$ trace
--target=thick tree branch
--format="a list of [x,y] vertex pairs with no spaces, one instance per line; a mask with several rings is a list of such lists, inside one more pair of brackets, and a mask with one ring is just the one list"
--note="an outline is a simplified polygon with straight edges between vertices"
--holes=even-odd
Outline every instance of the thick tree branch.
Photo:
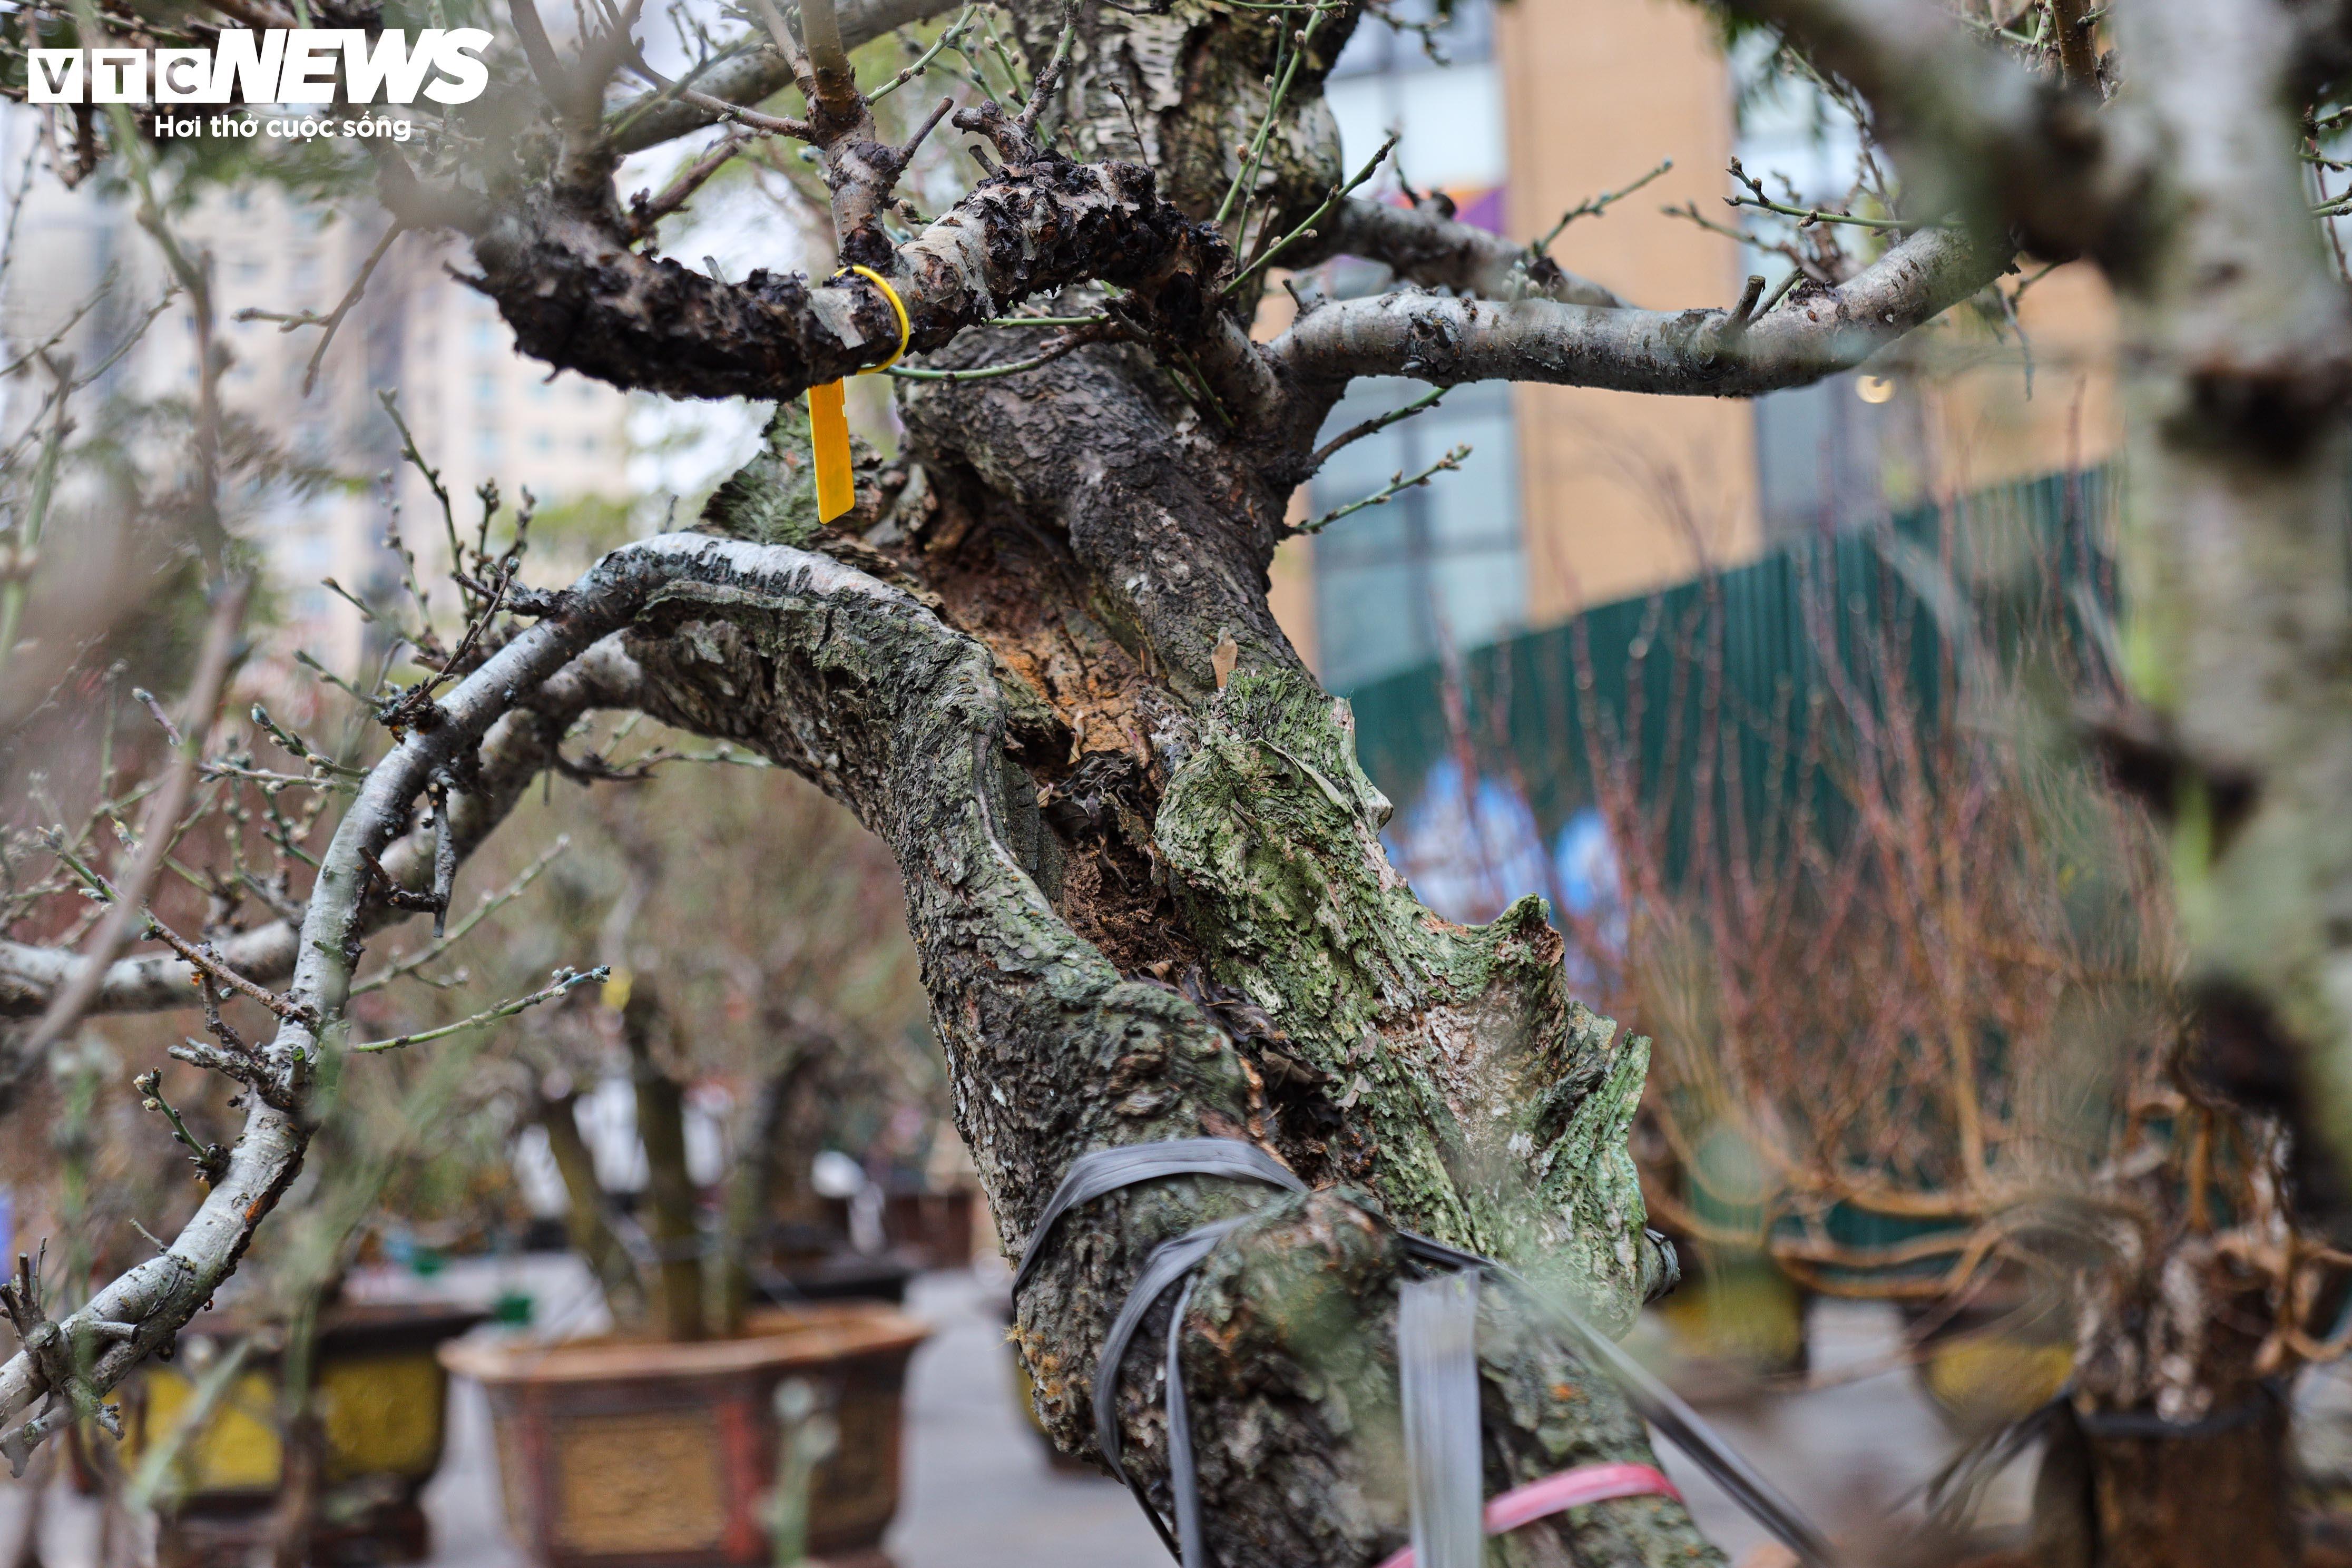
[[[101,1395],[177,1332],[234,1269],[255,1232],[297,1175],[310,1135],[302,1100],[321,1053],[343,1047],[342,1009],[364,928],[369,856],[381,858],[408,823],[413,804],[431,776],[473,752],[494,723],[516,704],[516,693],[534,689],[622,620],[642,597],[649,573],[642,557],[629,556],[616,571],[590,574],[562,613],[515,639],[438,701],[439,723],[415,731],[372,771],[326,851],[303,921],[289,997],[299,1013],[285,1020],[257,1062],[277,1080],[273,1093],[254,1096],[243,1133],[203,1205],[167,1250],[115,1279],[53,1331],[81,1373],[82,1388],[0,1440],[15,1470],[45,1436],[78,1416],[84,1394]],[[29,1346],[0,1368],[0,1425],[55,1390],[42,1369],[55,1361]]]
[[1439,384],[1502,379],[1688,395],[1749,395],[1808,383],[1860,363],[2000,277],[2011,257],[2008,246],[1953,229],[1914,234],[1850,281],[1833,289],[1801,292],[1741,330],[1723,309],[1664,311],[1591,307],[1529,299],[1509,303],[1405,293],[1325,305],[1307,314],[1269,347],[1278,374],[1294,383],[1333,385],[1364,375],[1404,375]]
[[[394,211],[417,225],[456,223],[471,234],[484,276],[478,285],[496,300],[526,353],[614,384],[686,396],[788,397],[884,359],[898,339],[898,321],[880,289],[861,279],[813,288],[804,277],[756,271],[738,285],[628,249],[626,221],[606,190],[595,198],[544,188],[462,212],[397,182],[384,193]],[[1129,163],[1076,164],[1051,153],[990,176],[882,268],[908,310],[911,352],[929,352],[1028,298],[1085,280],[1105,280],[1134,292],[1165,330],[1189,340],[1206,329],[1208,291],[1228,259],[1221,238],[1160,199],[1150,171]]]
[[[1010,1239],[1030,1223],[1060,1169],[1086,1148],[1171,1135],[1261,1136],[1270,1116],[1258,1077],[1202,1005],[1153,980],[1126,977],[1068,924],[1039,882],[1059,863],[1022,757],[1061,755],[1054,718],[989,649],[911,595],[819,555],[704,538],[673,536],[616,552],[440,703],[442,716],[373,769],[329,850],[306,918],[292,994],[307,1012],[280,1031],[265,1060],[296,1087],[321,1049],[341,1049],[341,1012],[362,929],[366,859],[385,854],[426,783],[485,740],[502,713],[594,639],[625,625],[647,711],[706,733],[737,739],[823,782],[891,844],[898,858],[963,1124]],[[1327,1178],[1358,1170],[1404,1218],[1472,1243],[1525,1238],[1562,1258],[1591,1303],[1621,1314],[1648,1282],[1622,1133],[1644,1058],[1580,1015],[1563,1018],[1558,951],[1529,904],[1483,932],[1432,925],[1378,856],[1379,799],[1349,767],[1345,733],[1310,688],[1277,670],[1251,672],[1214,693],[1189,742],[1171,719],[1170,865],[1238,955],[1265,942],[1257,879],[1242,867],[1270,813],[1307,810],[1289,843],[1318,843],[1339,812],[1339,860],[1360,867],[1316,899],[1404,920],[1418,949],[1380,958],[1398,1016],[1352,1015],[1300,1049],[1429,1086],[1383,1116],[1351,1168],[1326,1152]],[[1289,1562],[1307,1540],[1346,1560],[1374,1558],[1402,1540],[1402,1491],[1350,1426],[1393,1384],[1385,1311],[1402,1262],[1382,1208],[1338,1191],[1266,1214],[1215,1258],[1196,1300],[1247,1341],[1221,1340],[1201,1385],[1202,1479],[1222,1560],[1237,1565]],[[179,1327],[227,1272],[298,1167],[307,1138],[298,1110],[257,1110],[217,1190],[167,1254],[110,1285],[58,1331],[90,1350],[81,1396],[101,1394]],[[1137,1268],[1158,1242],[1255,1195],[1189,1180],[1128,1195],[1059,1239],[1024,1301],[1024,1335],[1050,1412],[1074,1434],[1084,1427],[1089,1360]],[[1515,1479],[1583,1459],[1648,1458],[1640,1426],[1532,1314],[1497,1319],[1486,1341],[1496,1400],[1489,1442]],[[1648,1500],[1611,1506],[1568,1528],[1629,1561],[1680,1563],[1704,1552],[1679,1509]],[[1164,1476],[1167,1449],[1152,1389],[1141,1381],[1123,1393],[1120,1415],[1137,1470]],[[1338,1343],[1297,1316],[1297,1281],[1339,1281],[1348,1310]],[[0,1418],[19,1413],[48,1388],[35,1357],[0,1368]],[[1497,1158],[1533,1173],[1517,1200],[1487,1176]],[[52,1411],[9,1440],[19,1457],[63,1415]],[[1305,1123],[1288,1134],[1298,1159],[1324,1147]],[[1250,1434],[1279,1430],[1278,1452],[1252,1447]],[[1215,1359],[1246,1351],[1249,1375]]]
[[[844,572],[835,592],[787,595],[697,574],[656,593],[629,645],[648,679],[648,709],[671,723],[738,741],[818,780],[890,844],[898,859],[958,1111],[1009,1247],[1021,1242],[1067,1163],[1090,1148],[1175,1136],[1276,1137],[1261,1085],[1234,1039],[1175,988],[1125,975],[1071,928],[1050,892],[1066,852],[1042,815],[1031,769],[1060,757],[1064,741],[1024,679],[909,596]],[[1196,1303],[1223,1331],[1201,1352],[1202,1481],[1219,1562],[1244,1565],[1372,1560],[1402,1539],[1402,1494],[1350,1426],[1391,1387],[1390,1305],[1402,1263],[1389,1213],[1458,1236],[1517,1236],[1507,1200],[1454,1179],[1441,1147],[1476,1169],[1486,1141],[1534,1133],[1531,1231],[1591,1302],[1621,1313],[1647,1283],[1638,1241],[1622,1231],[1639,1199],[1614,1173],[1643,1058],[1633,1047],[1586,1058],[1600,1043],[1572,1019],[1507,1026],[1501,970],[1559,1002],[1556,946],[1540,939],[1530,902],[1512,920],[1430,952],[1443,984],[1408,963],[1391,980],[1431,1036],[1391,1044],[1449,1105],[1419,1129],[1389,1118],[1358,1178],[1394,1207],[1332,1190],[1269,1209],[1217,1252]],[[1340,859],[1363,859],[1365,881],[1318,895],[1334,904],[1410,896],[1377,877],[1376,798],[1333,750],[1340,731],[1263,737],[1283,682],[1229,688],[1188,741],[1168,740],[1183,761],[1161,816],[1173,873],[1224,914],[1237,948],[1260,932],[1228,833],[1253,840],[1298,800],[1345,817]],[[1085,1448],[1094,1356],[1129,1285],[1157,1244],[1207,1219],[1257,1205],[1260,1194],[1189,1178],[1124,1194],[1059,1232],[1021,1301],[1022,1336],[1046,1413],[1071,1447]],[[1488,1343],[1497,1402],[1490,1440],[1506,1472],[1521,1479],[1585,1458],[1636,1458],[1646,1450],[1638,1424],[1538,1320],[1499,1313]],[[1679,1508],[1643,1501],[1586,1521],[1620,1562],[1682,1562],[1701,1552]],[[1164,1479],[1167,1439],[1149,1376],[1122,1390],[1119,1419],[1133,1468]],[[1365,1060],[1370,1021],[1334,1047]],[[1315,1148],[1301,1126],[1280,1142],[1295,1160]],[[1352,805],[1334,798],[1334,777],[1363,790]],[[1329,839],[1321,821],[1292,844]]]
[[[436,701],[437,722],[416,728],[371,772],[323,856],[297,946],[289,998],[296,1010],[257,1059],[277,1080],[274,1093],[256,1096],[244,1131],[205,1203],[166,1251],[119,1278],[72,1316],[54,1325],[54,1335],[82,1372],[80,1388],[0,1441],[17,1471],[33,1447],[176,1333],[234,1268],[255,1232],[298,1173],[310,1133],[302,1100],[322,1054],[346,1047],[343,1007],[366,928],[372,860],[382,860],[408,825],[415,800],[433,778],[457,776],[500,721],[517,716],[524,700],[604,637],[633,619],[664,585],[698,572],[736,592],[881,588],[823,557],[737,546],[688,536],[657,540],[609,555],[564,595],[553,614],[502,648]],[[26,1347],[0,1369],[0,1426],[55,1390],[44,1372],[58,1352],[47,1345]]]

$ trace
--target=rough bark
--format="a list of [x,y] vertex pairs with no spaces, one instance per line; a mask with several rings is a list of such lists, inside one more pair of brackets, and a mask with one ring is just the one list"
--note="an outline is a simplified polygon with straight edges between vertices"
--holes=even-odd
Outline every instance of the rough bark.
[[2292,1503],[2297,1488],[2288,1454],[2287,1412],[2282,1401],[2264,1399],[2262,1415],[2231,1431],[2184,1438],[2134,1435],[2092,1437],[2088,1440],[2093,1504],[2101,1563],[2141,1568],[2205,1568],[2221,1562],[2241,1568],[2291,1568],[2304,1558]]
[[2152,1257],[2143,1272],[2110,1276],[2078,1297],[2080,1329],[2067,1405],[2049,1447],[2035,1506],[2043,1562],[2091,1568],[2193,1568],[2223,1560],[2252,1568],[2288,1568],[2303,1555],[2293,1506],[2296,1485],[2288,1444],[2288,1405],[2275,1381],[2264,1375],[2262,1334],[2250,1331],[2270,1310],[2260,1289],[2249,1289],[2229,1263],[2191,1243]]
[[1307,314],[1269,350],[1280,372],[1307,381],[1401,372],[1440,384],[1499,379],[1698,395],[1748,396],[1810,383],[1856,364],[1985,287],[2010,264],[2012,247],[1967,228],[1927,228],[1908,237],[1852,279],[1833,289],[1809,289],[1752,323],[1722,310],[1650,310],[1570,302],[1546,297],[1498,300],[1402,292],[1321,306]]

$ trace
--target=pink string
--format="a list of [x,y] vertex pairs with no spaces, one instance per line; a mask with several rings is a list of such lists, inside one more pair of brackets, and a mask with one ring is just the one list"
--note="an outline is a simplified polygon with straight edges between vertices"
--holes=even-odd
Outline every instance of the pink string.
[[[1664,1474],[1648,1465],[1612,1463],[1583,1467],[1539,1479],[1502,1494],[1486,1504],[1484,1512],[1485,1533],[1497,1536],[1539,1519],[1587,1504],[1634,1496],[1657,1495],[1682,1500],[1678,1490]],[[1409,1545],[1381,1563],[1380,1568],[1412,1568],[1415,1555]]]

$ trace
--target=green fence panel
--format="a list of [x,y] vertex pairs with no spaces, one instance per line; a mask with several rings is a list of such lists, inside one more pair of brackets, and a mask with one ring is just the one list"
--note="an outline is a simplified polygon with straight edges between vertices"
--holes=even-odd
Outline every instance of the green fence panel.
[[[1360,763],[1400,809],[1412,806],[1437,765],[1467,745],[1481,774],[1506,776],[1524,795],[1547,842],[1595,796],[1595,768],[1633,769],[1632,796],[1672,812],[1669,866],[1689,861],[1692,826],[1704,816],[1727,840],[1715,848],[1770,862],[1799,807],[1834,818],[1847,807],[1820,710],[1834,704],[1848,723],[1885,716],[1890,703],[1914,703],[1931,724],[1952,698],[1954,637],[2013,641],[2026,624],[2055,614],[2073,622],[2113,609],[2114,574],[2104,522],[2113,486],[2104,470],[2026,480],[1897,515],[1873,528],[1804,540],[1743,566],[1586,611],[1562,625],[1465,651],[1458,659],[1463,731],[1449,731],[1443,664],[1421,667],[1346,691],[1355,714]],[[1710,792],[1714,812],[1696,812],[1701,791]]]

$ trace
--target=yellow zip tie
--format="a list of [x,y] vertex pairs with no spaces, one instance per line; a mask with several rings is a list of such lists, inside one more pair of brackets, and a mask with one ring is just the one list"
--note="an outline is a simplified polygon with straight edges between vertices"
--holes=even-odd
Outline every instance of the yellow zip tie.
[[[853,509],[855,501],[844,382],[838,381],[809,387],[808,395],[819,520],[824,524]],[[878,271],[852,264],[835,276],[856,273],[879,288],[893,309],[900,330],[898,346],[887,359],[856,374],[875,374],[895,365],[907,351],[912,333],[908,311],[892,285]]]
[[878,364],[861,370],[857,374],[877,374],[894,366],[908,350],[911,333],[909,316],[902,300],[887,279],[877,272],[866,267],[851,265],[841,270],[860,275],[879,288],[892,307],[899,327],[899,341],[893,353]]

